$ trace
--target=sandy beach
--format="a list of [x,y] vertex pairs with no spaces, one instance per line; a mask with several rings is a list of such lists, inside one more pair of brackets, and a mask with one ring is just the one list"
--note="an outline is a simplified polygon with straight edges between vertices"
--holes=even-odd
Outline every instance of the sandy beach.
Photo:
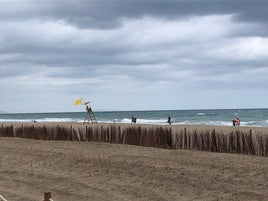
[[54,201],[68,200],[72,201],[107,200],[113,201],[126,200],[167,200],[194,201],[239,200],[244,201],[267,200],[268,194],[268,158],[256,156],[239,154],[214,153],[203,151],[175,150],[136,146],[94,142],[49,141],[13,138],[0,137],[0,162],[1,166],[0,175],[0,193],[9,201],[32,201],[43,200],[44,192],[51,192]]

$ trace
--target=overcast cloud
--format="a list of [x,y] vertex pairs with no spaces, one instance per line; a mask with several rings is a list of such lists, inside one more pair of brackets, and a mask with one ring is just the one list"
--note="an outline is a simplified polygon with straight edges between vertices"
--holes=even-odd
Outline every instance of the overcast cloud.
[[85,108],[73,105],[76,98],[83,97],[84,101],[91,101],[94,110],[141,110],[164,109],[241,108],[268,107],[268,11],[268,1],[230,0],[204,0],[156,1],[152,0],[126,1],[53,0],[29,0],[25,1],[17,0],[0,0],[0,86],[1,92],[0,111],[15,112],[53,112],[80,111]]

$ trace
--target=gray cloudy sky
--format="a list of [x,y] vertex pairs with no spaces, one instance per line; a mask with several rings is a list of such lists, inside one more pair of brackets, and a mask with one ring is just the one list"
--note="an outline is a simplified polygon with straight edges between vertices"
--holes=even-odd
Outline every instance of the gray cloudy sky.
[[53,112],[80,111],[85,108],[73,105],[76,98],[83,97],[84,101],[91,101],[94,110],[135,110],[221,108],[239,108],[268,107],[268,1],[252,0],[182,0],[174,1],[158,0],[119,1],[61,0],[0,0],[0,86],[1,92],[0,111],[15,112]]

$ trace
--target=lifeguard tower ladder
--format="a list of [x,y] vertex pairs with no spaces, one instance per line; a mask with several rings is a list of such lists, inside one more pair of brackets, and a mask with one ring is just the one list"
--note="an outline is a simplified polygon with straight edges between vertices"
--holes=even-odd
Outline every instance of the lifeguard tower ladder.
[[84,120],[84,123],[98,123],[91,108],[91,107],[86,106],[86,112],[87,112],[86,116]]

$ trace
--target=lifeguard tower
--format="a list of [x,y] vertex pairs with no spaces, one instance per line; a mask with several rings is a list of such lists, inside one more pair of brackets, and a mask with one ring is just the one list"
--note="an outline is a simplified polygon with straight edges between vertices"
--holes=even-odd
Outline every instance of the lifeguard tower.
[[84,120],[84,123],[98,123],[95,117],[91,107],[87,105],[86,108],[86,112],[87,112],[86,116]]

